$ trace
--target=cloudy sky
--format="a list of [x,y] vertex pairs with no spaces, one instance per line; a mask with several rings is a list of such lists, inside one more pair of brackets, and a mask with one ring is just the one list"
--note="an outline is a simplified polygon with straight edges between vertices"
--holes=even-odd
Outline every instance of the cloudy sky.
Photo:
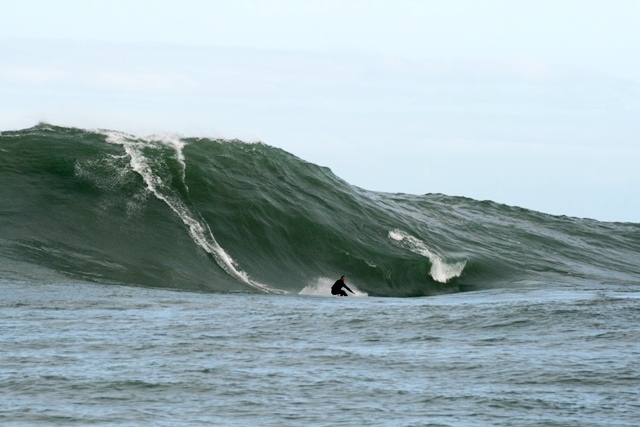
[[59,125],[114,129],[139,134],[167,132],[185,135],[259,140],[284,149],[308,161],[325,166],[350,183],[371,190],[420,194],[441,193],[509,204],[550,213],[607,220],[640,222],[640,1],[502,1],[374,1],[200,1],[0,0],[0,130],[24,128],[43,121]]

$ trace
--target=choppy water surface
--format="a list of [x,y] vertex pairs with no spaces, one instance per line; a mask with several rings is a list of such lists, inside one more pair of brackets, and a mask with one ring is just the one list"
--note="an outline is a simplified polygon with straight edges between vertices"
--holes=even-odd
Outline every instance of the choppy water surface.
[[635,426],[640,418],[640,294],[620,288],[591,288],[580,291],[560,287],[488,290],[427,298],[345,298],[284,295],[198,293],[77,283],[39,284],[0,281],[0,425],[155,425],[159,426],[234,425],[292,426],[311,425],[471,426],[496,425]]

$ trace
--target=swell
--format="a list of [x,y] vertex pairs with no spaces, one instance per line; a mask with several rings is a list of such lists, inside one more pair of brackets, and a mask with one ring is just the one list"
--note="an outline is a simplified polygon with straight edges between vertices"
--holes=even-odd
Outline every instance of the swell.
[[640,227],[636,224],[603,223],[591,220],[552,216],[489,202],[434,194],[421,196],[378,193],[355,188],[325,169],[306,162],[276,148],[259,143],[164,136],[139,137],[118,132],[63,128],[42,124],[33,128],[0,134],[0,275],[45,280],[61,275],[96,282],[218,291],[283,292],[326,294],[332,281],[344,273],[361,294],[389,296],[418,296],[537,282],[555,282],[578,286],[585,281],[637,284],[640,274],[636,256],[640,253]]

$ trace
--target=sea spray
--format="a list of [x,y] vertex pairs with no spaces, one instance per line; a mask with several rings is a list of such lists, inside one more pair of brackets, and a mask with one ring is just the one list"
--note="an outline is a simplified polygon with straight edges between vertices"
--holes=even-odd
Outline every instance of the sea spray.
[[389,238],[413,252],[428,258],[431,263],[430,275],[436,282],[445,283],[452,279],[460,276],[466,264],[466,260],[452,263],[448,263],[443,260],[441,256],[429,249],[424,242],[412,236],[401,230],[397,229],[389,232]]
[[[325,277],[321,277],[311,281],[311,283],[303,288],[299,293],[300,295],[315,296],[333,296],[331,293],[331,288],[335,280],[330,278]],[[369,295],[367,293],[360,290],[352,283],[348,283],[349,288],[353,291],[353,294],[347,294],[350,296],[361,297],[365,297]]]

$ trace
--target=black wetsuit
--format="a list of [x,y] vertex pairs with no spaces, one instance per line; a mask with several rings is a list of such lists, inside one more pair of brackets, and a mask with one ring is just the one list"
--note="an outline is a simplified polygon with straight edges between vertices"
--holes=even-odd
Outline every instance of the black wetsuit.
[[341,280],[343,279],[338,279],[334,284],[331,289],[331,291],[332,295],[345,296],[347,296],[346,292],[342,289],[343,287],[353,293],[353,291]]

